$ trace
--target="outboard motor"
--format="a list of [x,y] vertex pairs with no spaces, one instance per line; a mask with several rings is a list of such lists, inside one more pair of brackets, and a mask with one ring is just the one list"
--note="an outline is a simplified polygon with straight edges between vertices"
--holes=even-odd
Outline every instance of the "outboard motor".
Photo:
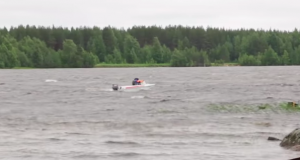
[[117,84],[113,84],[112,87],[113,90],[117,91],[119,88]]

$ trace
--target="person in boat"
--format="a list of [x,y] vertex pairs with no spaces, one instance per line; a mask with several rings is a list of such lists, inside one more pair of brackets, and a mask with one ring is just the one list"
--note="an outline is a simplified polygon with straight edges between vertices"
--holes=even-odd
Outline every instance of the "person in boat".
[[143,80],[139,80],[139,78],[135,78],[132,83],[132,85],[142,85],[140,84],[144,81]]
[[132,85],[137,85],[138,84],[137,80],[138,82],[139,78],[134,78],[133,82],[132,80]]

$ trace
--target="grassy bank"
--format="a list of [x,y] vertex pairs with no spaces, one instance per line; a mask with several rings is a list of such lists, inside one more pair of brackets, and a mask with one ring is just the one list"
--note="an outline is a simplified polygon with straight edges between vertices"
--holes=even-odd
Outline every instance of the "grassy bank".
[[[10,69],[36,69],[38,68],[26,67],[14,67],[12,68]],[[6,69],[6,68],[5,67],[5,69]],[[7,67],[7,69],[8,69],[8,68]]]
[[95,68],[124,68],[139,67],[168,67],[172,66],[168,63],[160,64],[111,64],[102,63],[95,65]]
[[236,63],[211,63],[211,66],[240,66],[240,64]]
[[[154,64],[113,64],[103,63],[99,63],[94,66],[94,68],[129,68],[146,67],[171,67],[171,65],[170,63]],[[239,64],[237,63],[221,63],[223,64],[217,63],[212,63],[206,67],[212,66],[210,67],[219,66],[239,66]],[[38,69],[40,68],[28,67],[15,67],[11,68],[3,68],[6,69]]]
[[[102,63],[95,65],[95,68],[122,68],[139,67],[171,67],[171,64],[170,63],[156,64],[111,64]],[[238,63],[221,63],[223,64],[215,63],[211,63],[210,67],[211,66],[240,66]]]

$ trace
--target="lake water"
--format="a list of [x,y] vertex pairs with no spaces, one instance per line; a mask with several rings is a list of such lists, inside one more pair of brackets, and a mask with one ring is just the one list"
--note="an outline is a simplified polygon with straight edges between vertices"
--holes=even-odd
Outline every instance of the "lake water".
[[[299,157],[300,153],[279,148],[279,142],[271,142],[266,140],[270,136],[281,138],[299,126],[299,114],[278,109],[268,110],[258,110],[255,105],[263,103],[275,103],[300,100],[300,67],[289,66],[287,67],[227,67],[185,68],[106,68],[84,69],[45,69],[23,70],[0,70],[0,151],[2,159],[17,160],[46,160],[50,159],[85,160],[103,159],[112,160],[190,160],[194,159],[213,160],[285,160],[292,158]],[[122,92],[111,90],[111,84],[131,85],[131,81],[136,77],[156,85],[148,90],[137,90]],[[235,104],[235,109],[224,107],[220,109],[213,108],[224,105]],[[250,104],[249,108],[242,108]]]

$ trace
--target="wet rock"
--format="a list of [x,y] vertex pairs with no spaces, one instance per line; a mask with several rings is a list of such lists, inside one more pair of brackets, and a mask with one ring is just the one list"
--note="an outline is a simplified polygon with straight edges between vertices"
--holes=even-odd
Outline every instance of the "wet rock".
[[300,145],[298,145],[291,147],[290,150],[295,151],[300,151]]
[[300,160],[300,157],[296,158],[290,159],[288,160]]
[[280,139],[273,137],[268,137],[268,140],[271,141],[282,141]]
[[300,128],[297,128],[294,130],[286,136],[285,136],[283,140],[281,141],[280,146],[287,149],[298,150],[300,151]]

